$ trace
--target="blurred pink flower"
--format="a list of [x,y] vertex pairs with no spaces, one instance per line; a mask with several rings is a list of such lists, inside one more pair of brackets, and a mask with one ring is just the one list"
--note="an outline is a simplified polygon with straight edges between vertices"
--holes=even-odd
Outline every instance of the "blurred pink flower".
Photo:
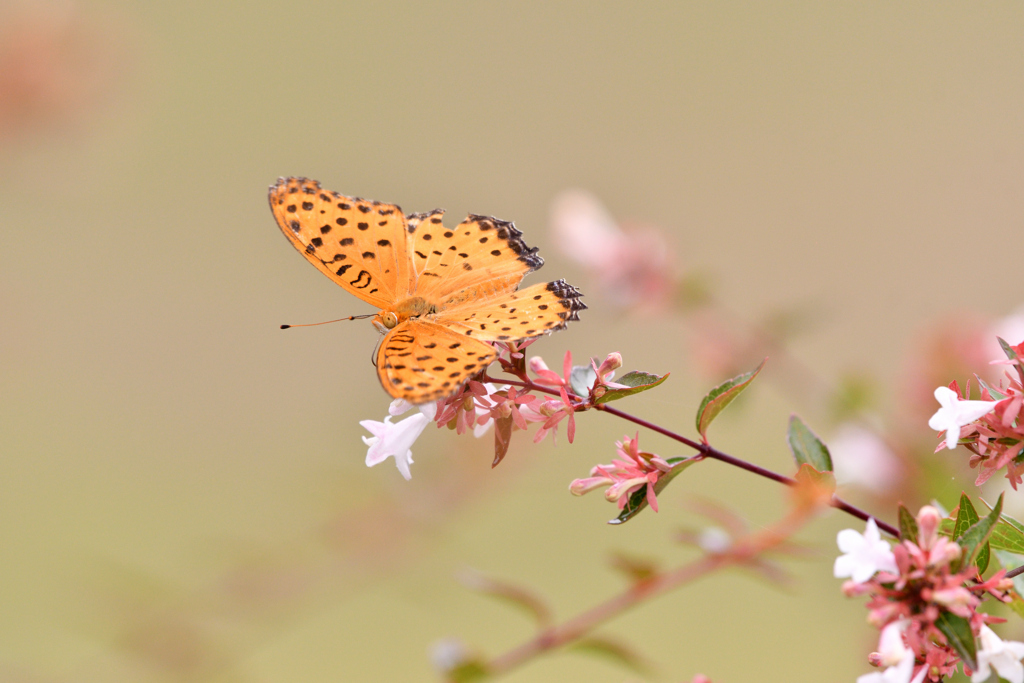
[[668,304],[676,289],[679,279],[674,266],[674,257],[661,233],[651,228],[623,231],[618,223],[594,195],[582,190],[567,190],[558,195],[553,202],[550,220],[557,244],[563,253],[589,271],[601,294],[615,306],[626,309],[641,308],[657,308]]
[[827,444],[833,461],[836,478],[838,484],[859,486],[878,494],[883,494],[895,489],[904,475],[903,466],[897,456],[881,437],[871,430],[852,422],[841,424]]

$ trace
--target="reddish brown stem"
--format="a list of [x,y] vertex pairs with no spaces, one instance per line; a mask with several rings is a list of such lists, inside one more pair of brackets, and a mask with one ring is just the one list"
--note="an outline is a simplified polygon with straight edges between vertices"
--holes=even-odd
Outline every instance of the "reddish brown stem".
[[680,585],[703,576],[728,563],[728,558],[723,555],[708,555],[692,564],[680,568],[674,571],[635,585],[626,591],[559,625],[546,629],[529,641],[497,657],[487,664],[487,673],[494,675],[503,674],[538,655],[576,641],[601,624],[608,621],[643,601],[666,592]]
[[811,507],[792,511],[778,523],[752,536],[738,540],[728,552],[708,554],[696,561],[637,583],[621,593],[561,624],[545,629],[529,641],[495,658],[484,666],[489,675],[501,675],[539,655],[581,639],[600,625],[647,600],[658,596],[728,565],[755,562],[761,553],[779,545],[787,539],[815,513]]
[[[730,455],[708,445],[693,440],[638,417],[632,415],[606,404],[596,404],[591,407],[614,415],[686,445],[708,457],[712,458],[788,486],[797,484],[794,479]],[[899,529],[877,518],[834,495],[831,506],[864,521],[874,518],[878,528],[896,538],[900,536]],[[521,382],[511,380],[486,377],[484,380],[526,388],[531,390],[556,396],[560,395],[558,392],[536,384],[531,381]]]

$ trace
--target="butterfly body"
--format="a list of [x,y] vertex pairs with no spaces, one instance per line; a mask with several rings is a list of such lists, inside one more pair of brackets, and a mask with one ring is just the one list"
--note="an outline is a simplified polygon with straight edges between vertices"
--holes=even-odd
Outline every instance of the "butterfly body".
[[419,404],[453,394],[469,377],[484,369],[498,355],[490,342],[521,341],[564,328],[568,321],[578,320],[578,311],[585,309],[578,290],[561,280],[518,289],[524,276],[544,265],[535,248],[528,247],[512,223],[472,213],[454,229],[443,226],[443,210],[405,216],[398,206],[346,196],[323,190],[318,182],[301,178],[281,178],[269,191],[270,206],[283,233],[307,260],[346,290],[380,310],[372,322],[384,336],[376,360],[379,379],[390,395]]

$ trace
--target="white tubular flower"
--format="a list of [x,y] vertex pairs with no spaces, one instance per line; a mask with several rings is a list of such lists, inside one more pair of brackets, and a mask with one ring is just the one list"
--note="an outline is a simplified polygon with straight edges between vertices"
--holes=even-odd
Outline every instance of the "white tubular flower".
[[930,428],[940,432],[945,431],[945,444],[948,449],[954,449],[957,445],[960,435],[960,428],[973,422],[992,411],[998,403],[997,401],[984,401],[960,400],[956,392],[948,387],[940,386],[935,390],[934,394],[941,407],[929,420],[928,424]]
[[393,456],[397,467],[406,480],[411,479],[410,465],[413,463],[411,449],[412,445],[436,415],[437,404],[433,402],[418,406],[420,412],[395,424],[391,422],[393,416],[405,412],[411,405],[397,398],[391,405],[390,414],[381,422],[369,420],[360,421],[360,425],[372,433],[371,437],[362,436],[365,445],[369,446],[366,459],[366,466],[371,467],[382,462],[388,457]]
[[922,667],[917,676],[913,676],[913,669],[916,662],[914,652],[903,643],[903,634],[910,622],[907,618],[890,623],[883,629],[880,636],[878,657],[881,665],[887,667],[884,671],[871,673],[859,676],[856,683],[921,683],[928,669],[927,665]]
[[836,558],[834,565],[834,577],[839,578],[849,577],[856,583],[865,583],[878,571],[886,571],[897,575],[898,571],[895,558],[887,541],[882,540],[874,519],[869,519],[863,535],[852,529],[841,530],[837,535],[837,545],[844,554]]
[[987,626],[982,626],[979,636],[978,669],[973,674],[971,678],[972,683],[980,683],[989,679],[993,668],[1003,678],[1012,683],[1024,683],[1024,666],[1020,661],[1024,656],[1024,643],[1013,641],[1003,641]]

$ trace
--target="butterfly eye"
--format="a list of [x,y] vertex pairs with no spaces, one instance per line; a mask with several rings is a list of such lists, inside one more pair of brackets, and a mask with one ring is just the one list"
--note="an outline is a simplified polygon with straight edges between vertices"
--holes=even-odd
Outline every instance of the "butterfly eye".
[[398,323],[397,317],[395,313],[391,312],[383,313],[382,320],[384,326],[388,329],[393,329]]

